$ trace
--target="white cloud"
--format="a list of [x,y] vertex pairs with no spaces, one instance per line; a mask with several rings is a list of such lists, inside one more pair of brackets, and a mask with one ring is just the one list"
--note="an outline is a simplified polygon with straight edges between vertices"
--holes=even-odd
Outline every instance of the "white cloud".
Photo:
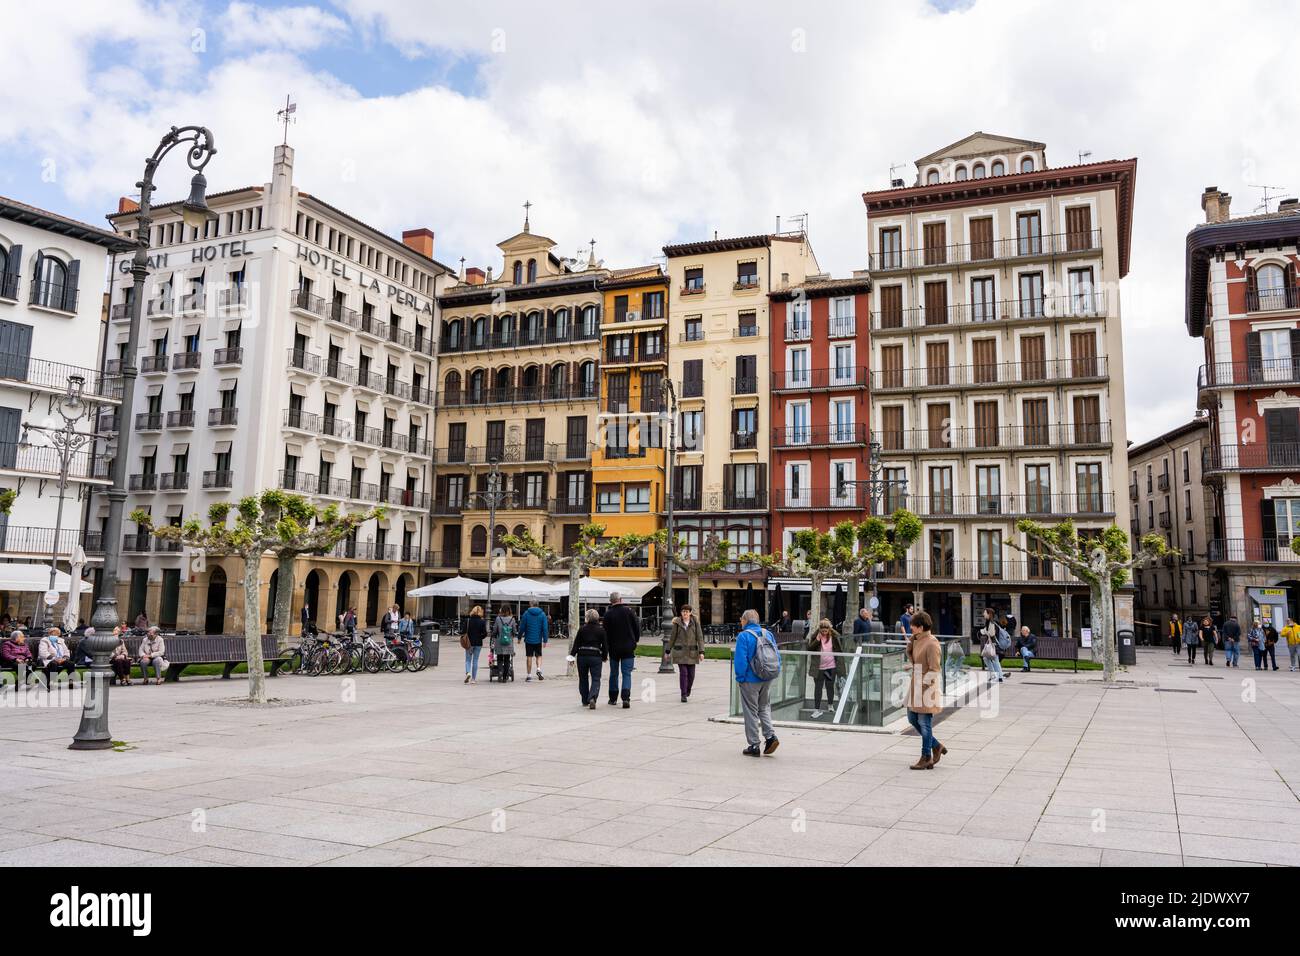
[[[1298,15],[1282,0],[1240,4],[1225,26],[1221,8],[1207,0],[1172,6],[1103,0],[1065,19],[1056,4],[985,0],[944,15],[922,0],[898,0],[890,5],[768,2],[739,5],[663,0],[652,16],[585,4],[436,4],[414,0],[337,0],[338,18],[314,8],[264,9],[233,3],[213,23],[267,24],[260,41],[222,48],[275,50],[234,54],[223,63],[189,53],[189,32],[204,16],[190,6],[129,0],[131,11],[72,4],[64,33],[46,30],[20,41],[0,37],[0,63],[21,69],[22,83],[0,82],[0,150],[16,144],[58,156],[71,202],[97,196],[106,211],[139,175],[139,166],[167,126],[197,121],[213,128],[220,148],[207,173],[213,189],[266,181],[276,116],[287,89],[301,105],[292,132],[299,186],[391,232],[426,224],[438,233],[437,255],[497,267],[495,243],[519,228],[525,198],[535,203],[532,222],[568,255],[593,236],[610,263],[646,262],[674,239],[772,228],[776,216],[806,212],[822,267],[842,274],[866,263],[865,214],[860,193],[887,185],[890,169],[978,129],[1045,141],[1055,166],[1073,163],[1082,149],[1095,160],[1138,156],[1132,270],[1123,287],[1129,437],[1140,441],[1191,417],[1202,345],[1182,328],[1184,233],[1200,219],[1200,191],[1213,182],[1236,195],[1236,210],[1248,212],[1258,199],[1247,183],[1299,184],[1293,162],[1300,104],[1293,95],[1287,25]],[[478,72],[473,98],[436,85],[394,96],[367,96],[323,70],[292,44],[298,36],[338,36],[337,18],[377,56],[409,59],[412,76],[429,53],[464,58]],[[137,42],[167,69],[94,69],[91,54],[103,40]],[[164,169],[162,194],[181,195],[187,181],[183,161]],[[23,91],[49,88],[49,106],[26,100]],[[314,9],[317,28],[288,14]]]
[[262,8],[247,2],[232,2],[219,22],[224,42],[231,48],[251,50],[275,48],[297,51],[312,50],[345,37],[349,31],[347,23],[333,14],[314,6],[303,6],[273,9]]

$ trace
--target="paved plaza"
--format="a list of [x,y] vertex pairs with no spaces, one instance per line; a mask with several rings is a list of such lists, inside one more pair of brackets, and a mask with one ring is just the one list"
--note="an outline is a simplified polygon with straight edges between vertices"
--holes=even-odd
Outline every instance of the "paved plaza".
[[[1094,678],[1064,673],[1015,674],[1002,689],[995,712],[975,705],[947,714],[936,730],[951,752],[934,771],[909,771],[919,752],[916,736],[784,728],[775,757],[744,758],[741,727],[708,719],[726,713],[728,663],[702,663],[691,703],[680,704],[676,676],[659,676],[654,659],[639,659],[636,681],[653,680],[657,701],[581,710],[574,679],[527,683],[463,685],[459,649],[451,645],[440,667],[416,674],[276,678],[268,683],[273,696],[312,703],[256,710],[221,704],[243,693],[244,681],[197,678],[174,685],[113,688],[111,727],[126,746],[118,751],[68,752],[79,714],[75,709],[0,708],[0,795],[13,808],[0,831],[0,865],[797,865],[1292,865],[1300,863],[1300,674],[1186,665],[1167,651],[1145,649],[1127,676],[1139,685],[1104,691]],[[560,665],[563,645],[551,644],[547,659]]]

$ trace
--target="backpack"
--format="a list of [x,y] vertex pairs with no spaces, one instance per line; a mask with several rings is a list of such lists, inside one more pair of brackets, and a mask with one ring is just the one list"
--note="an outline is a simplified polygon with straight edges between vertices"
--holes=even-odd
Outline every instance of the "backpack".
[[1000,626],[997,626],[996,637],[997,644],[1000,650],[1005,651],[1009,650],[1011,646],[1011,640],[1006,630]]
[[762,628],[756,638],[756,646],[749,662],[750,671],[761,681],[765,682],[773,680],[780,674],[780,659],[773,635],[766,628]]

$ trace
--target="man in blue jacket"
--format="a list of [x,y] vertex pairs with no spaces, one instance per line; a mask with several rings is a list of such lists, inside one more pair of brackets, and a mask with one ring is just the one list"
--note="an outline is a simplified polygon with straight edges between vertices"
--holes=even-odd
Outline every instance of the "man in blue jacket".
[[[752,663],[760,641],[770,642],[775,649],[774,637],[761,626],[758,612],[752,609],[744,611],[741,618],[742,628],[738,634],[733,660],[733,668],[740,695],[746,738],[748,745],[742,754],[754,757],[772,754],[779,745],[772,722],[770,698],[771,679],[764,679],[754,672]],[[759,749],[760,729],[764,743],[763,750]]]
[[533,679],[532,673],[534,658],[536,659],[538,681],[544,680],[541,663],[543,646],[549,641],[549,622],[546,614],[539,607],[536,600],[532,600],[528,608],[520,618],[519,627],[520,636],[524,642],[526,658],[526,683]]

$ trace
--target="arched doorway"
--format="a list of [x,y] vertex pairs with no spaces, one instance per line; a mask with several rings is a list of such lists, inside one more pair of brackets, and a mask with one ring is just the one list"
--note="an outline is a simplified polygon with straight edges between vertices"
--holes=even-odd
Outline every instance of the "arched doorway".
[[376,625],[383,613],[380,604],[384,581],[382,573],[374,572],[368,579],[365,612],[365,626],[372,627]]
[[204,630],[206,634],[220,634],[224,633],[227,582],[223,567],[217,566],[210,572],[208,584]]
[[310,624],[320,627],[318,602],[321,586],[321,574],[316,570],[312,570],[307,576],[304,586],[303,606],[307,611],[307,619]]
[[336,624],[339,617],[355,603],[359,583],[355,571],[346,571],[341,575],[338,583],[335,616],[335,621],[329,622],[331,630]]
[[407,611],[406,604],[406,595],[413,582],[411,574],[403,573],[399,577],[396,583],[394,601],[403,612]]

